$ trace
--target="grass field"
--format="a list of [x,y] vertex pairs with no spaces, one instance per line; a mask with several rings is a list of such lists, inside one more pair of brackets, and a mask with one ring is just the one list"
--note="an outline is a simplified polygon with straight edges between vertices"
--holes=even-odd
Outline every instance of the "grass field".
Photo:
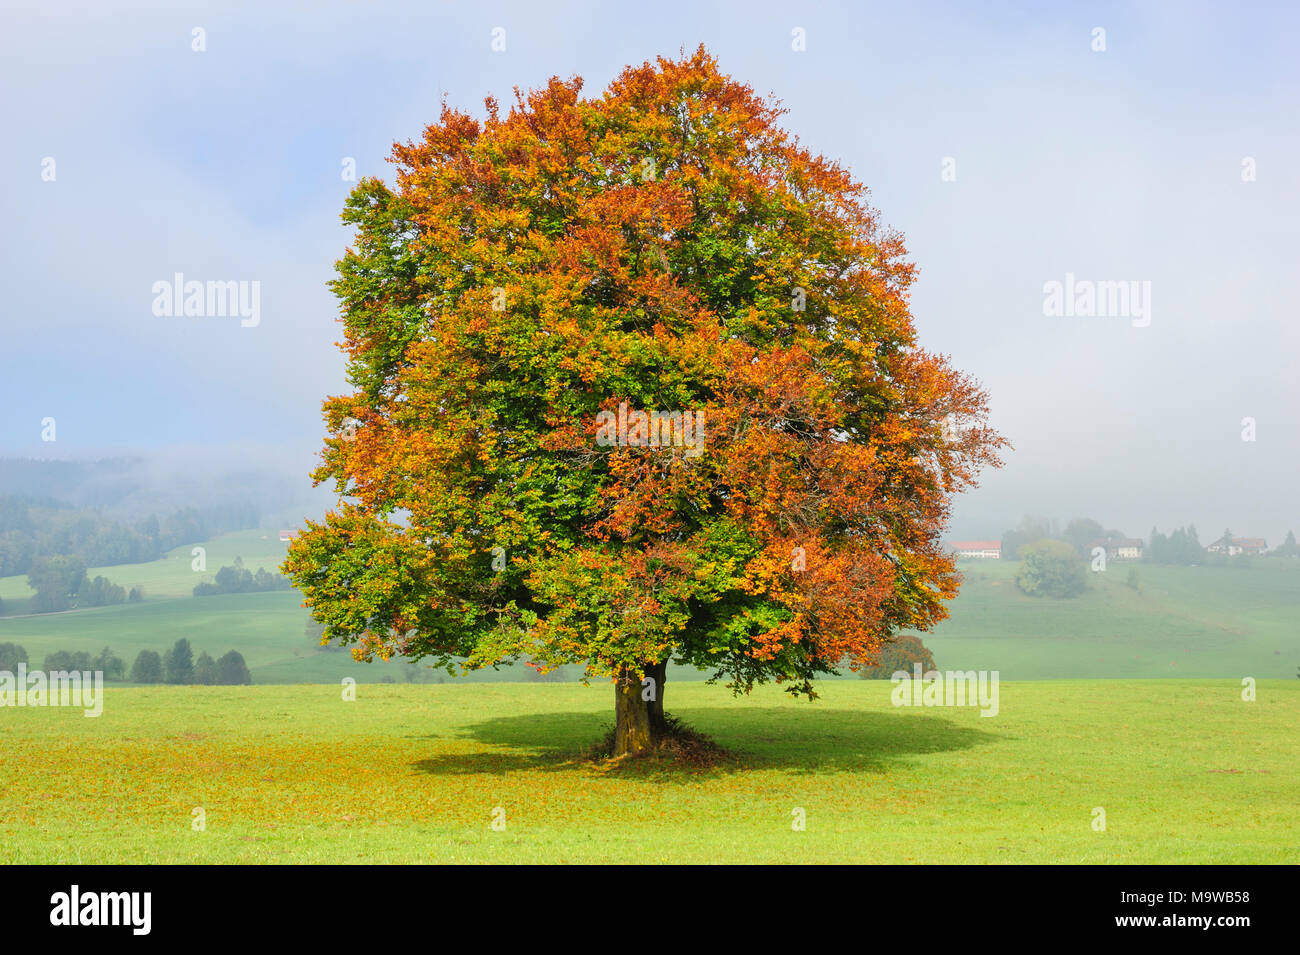
[[[975,708],[894,708],[887,681],[843,681],[824,684],[824,699],[809,705],[770,687],[736,700],[723,687],[669,683],[668,708],[733,751],[733,759],[712,769],[679,768],[650,762],[599,765],[581,757],[613,719],[610,688],[573,685],[441,685],[360,687],[356,702],[343,702],[337,687],[131,688],[109,690],[102,717],[89,719],[74,709],[28,708],[0,710],[7,785],[0,792],[0,862],[782,862],[1299,863],[1300,850],[1300,680],[1260,682],[1256,702],[1243,702],[1235,681],[1117,680],[1003,683],[998,716],[982,719]],[[192,831],[192,809],[205,811],[206,831]],[[1106,831],[1092,829],[1094,807],[1106,811]],[[806,812],[806,831],[792,831],[794,809]],[[497,806],[505,812],[505,831],[489,826]]]
[[[1296,562],[1259,560],[1251,567],[1166,567],[1114,561],[1106,573],[1089,573],[1089,589],[1077,599],[1060,600],[1026,597],[1013,583],[1018,561],[971,561],[960,563],[964,579],[959,596],[949,604],[951,617],[923,638],[942,668],[999,669],[1005,679],[1037,679],[1255,676],[1259,678],[1295,678],[1300,661],[1300,568]],[[1127,585],[1128,570],[1137,570],[1139,590]]]

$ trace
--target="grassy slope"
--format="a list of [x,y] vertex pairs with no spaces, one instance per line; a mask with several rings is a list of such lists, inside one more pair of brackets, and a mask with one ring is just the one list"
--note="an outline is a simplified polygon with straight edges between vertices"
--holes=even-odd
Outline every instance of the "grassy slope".
[[[232,564],[238,556],[253,573],[260,567],[275,571],[287,550],[274,531],[254,530],[226,535],[205,543],[207,573],[192,570],[192,544],[176,548],[156,562],[90,569],[89,576],[102,575],[123,587],[144,586],[146,602],[82,610],[69,613],[0,618],[0,641],[21,643],[37,666],[47,653],[61,649],[95,652],[107,644],[130,665],[140,649],[166,650],[180,637],[188,638],[197,652],[206,651],[215,658],[232,648],[243,654],[256,682],[337,682],[344,676],[374,682],[386,675],[402,680],[401,664],[369,666],[354,663],[347,652],[323,652],[304,631],[309,618],[298,591],[193,597],[192,590],[199,581],[211,581],[219,567]],[[25,577],[0,578],[0,597],[8,599],[30,595]]]
[[[1089,590],[1077,599],[1059,600],[1026,597],[1015,588],[1016,561],[963,561],[960,566],[964,579],[960,595],[950,606],[952,616],[924,638],[942,668],[999,669],[1005,679],[1254,676],[1258,678],[1293,678],[1300,663],[1300,636],[1294,627],[1300,603],[1300,567],[1261,560],[1252,567],[1156,567],[1112,561],[1106,574],[1089,574]],[[1136,567],[1141,589],[1126,585],[1129,568]]]
[[[287,553],[287,545],[278,541],[278,532],[271,530],[250,530],[223,535],[200,545],[183,545],[168,552],[158,561],[91,568],[87,572],[89,577],[102,576],[127,589],[142,585],[148,598],[189,597],[199,581],[212,581],[220,567],[233,564],[236,557],[241,557],[247,570],[254,573],[261,566],[274,571]],[[0,577],[0,600],[25,599],[33,594],[25,575]],[[192,549],[201,545],[206,551],[206,573],[192,570]]]
[[[140,688],[109,690],[103,717],[89,720],[73,709],[0,710],[0,750],[6,755],[6,785],[0,791],[0,862],[157,862],[692,861],[833,862],[1300,862],[1300,680],[1260,683],[1258,701],[1245,704],[1235,681],[1152,680],[1002,684],[1000,715],[981,719],[976,709],[901,709],[890,706],[888,682],[849,681],[825,684],[823,700],[809,706],[768,687],[745,700],[697,683],[669,685],[668,708],[739,754],[723,768],[693,771],[639,763],[603,770],[576,758],[611,721],[608,687],[515,685],[362,687],[357,702],[343,702],[334,687]],[[191,808],[206,809],[207,831],[191,832]],[[795,806],[807,811],[807,831],[790,829]],[[488,826],[496,806],[506,809],[506,832]],[[1091,830],[1094,806],[1108,814],[1105,833]]]

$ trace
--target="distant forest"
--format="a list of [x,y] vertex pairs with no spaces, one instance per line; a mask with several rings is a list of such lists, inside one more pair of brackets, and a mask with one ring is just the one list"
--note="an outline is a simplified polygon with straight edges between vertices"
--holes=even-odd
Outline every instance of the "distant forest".
[[258,506],[247,502],[198,508],[185,508],[162,518],[152,515],[129,524],[103,516],[97,511],[73,508],[53,500],[11,495],[0,496],[0,577],[28,573],[39,558],[61,556],[77,557],[88,567],[153,561],[175,546],[205,541],[221,533],[259,527]]
[[88,567],[149,562],[178,546],[203,542],[221,534],[260,527],[264,521],[282,520],[286,512],[299,515],[312,508],[301,506],[299,496],[306,479],[253,461],[204,458],[160,461],[146,457],[117,457],[90,461],[0,457],[0,576],[23,575],[41,567],[40,561],[63,556]]

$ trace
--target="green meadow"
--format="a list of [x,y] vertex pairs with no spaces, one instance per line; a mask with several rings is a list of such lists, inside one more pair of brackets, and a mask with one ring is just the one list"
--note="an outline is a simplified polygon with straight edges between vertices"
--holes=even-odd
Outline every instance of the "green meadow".
[[[233,564],[238,556],[252,573],[261,568],[275,570],[286,554],[287,544],[278,541],[278,530],[262,529],[227,534],[199,544],[183,545],[169,551],[159,560],[143,563],[88,568],[87,577],[103,576],[127,589],[141,585],[149,599],[189,597],[199,581],[212,581],[220,566]],[[25,600],[33,594],[25,576],[0,577],[0,601]],[[192,552],[197,547],[203,548],[207,571],[201,572],[193,570],[195,556]]]
[[1161,680],[1002,682],[997,717],[984,718],[975,707],[904,708],[891,705],[888,681],[826,682],[819,702],[796,701],[772,686],[738,699],[721,687],[668,683],[667,708],[730,750],[723,763],[702,769],[647,760],[597,763],[583,755],[613,720],[610,688],[574,684],[362,685],[349,703],[336,686],[164,687],[110,689],[98,719],[73,709],[27,708],[0,710],[0,749],[5,753],[6,785],[0,792],[0,863],[262,863],[447,862],[1300,863],[1300,681],[1261,681],[1256,701],[1246,703],[1235,680]]
[[[997,669],[1002,677],[997,717],[964,707],[895,708],[888,681],[825,680],[817,702],[796,701],[773,686],[739,699],[694,671],[675,670],[667,685],[666,708],[730,751],[720,764],[704,768],[649,761],[602,763],[587,756],[613,721],[610,688],[573,682],[529,683],[523,666],[455,678],[399,662],[363,664],[317,645],[296,591],[192,597],[193,586],[239,556],[248,569],[277,566],[286,549],[273,531],[250,531],[206,543],[207,573],[193,571],[190,545],[148,564],[91,569],[125,587],[144,586],[144,602],[44,615],[20,614],[29,592],[24,578],[0,579],[0,641],[25,645],[35,667],[51,650],[113,650],[129,664],[141,649],[167,650],[180,636],[216,657],[232,648],[244,655],[256,684],[249,687],[109,686],[100,718],[63,708],[0,708],[0,739],[8,782],[0,796],[0,862],[1078,862],[1097,863],[1300,862],[1300,684],[1299,573],[1291,563],[1233,567],[1163,568],[1115,563],[1074,601],[1031,599],[1015,590],[1013,562],[964,562],[965,583],[947,621],[925,637],[941,669]],[[1242,700],[1242,677],[1258,680],[1256,701]],[[356,678],[356,701],[344,701],[341,680]],[[200,807],[205,829],[191,827]]]
[[[1178,567],[1154,566],[1139,562],[1112,561],[1105,573],[1089,573],[1089,589],[1077,598],[1062,600],[1026,597],[1013,584],[1018,562],[968,560],[959,564],[964,579],[959,596],[950,603],[950,617],[924,638],[941,668],[999,669],[1004,679],[1215,677],[1295,678],[1300,661],[1300,561],[1256,559],[1251,565]],[[1137,588],[1128,585],[1129,570],[1136,571]]]

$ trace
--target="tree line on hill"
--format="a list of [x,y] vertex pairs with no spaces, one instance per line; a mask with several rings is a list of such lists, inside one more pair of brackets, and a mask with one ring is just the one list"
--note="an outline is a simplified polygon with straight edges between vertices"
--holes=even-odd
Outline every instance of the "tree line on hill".
[[[46,655],[42,666],[46,672],[65,671],[102,671],[106,680],[121,680],[125,678],[125,665],[123,660],[115,655],[109,646],[105,646],[96,658],[86,651],[55,651]],[[20,663],[30,665],[27,651],[23,646],[13,643],[0,643],[0,671],[14,672]]]
[[[1003,534],[1001,556],[1005,559],[1018,559],[1022,562],[1014,577],[1017,588],[1029,596],[1068,598],[1077,596],[1087,589],[1087,563],[1097,542],[1107,540],[1126,540],[1126,535],[1089,518],[1074,519],[1060,532],[1052,520],[1025,516],[1016,528]],[[1208,552],[1201,544],[1194,524],[1184,528],[1180,527],[1167,536],[1153,528],[1149,544],[1143,545],[1142,556],[1146,562],[1169,565],[1221,565],[1231,561],[1240,566],[1247,566],[1250,558],[1230,557],[1230,546],[1235,539],[1229,529],[1215,541],[1223,545],[1222,553]],[[1300,557],[1294,532],[1288,532],[1285,543],[1267,553],[1267,558],[1289,558]],[[1141,586],[1137,570],[1129,567],[1127,585],[1139,591]]]
[[73,508],[53,500],[19,495],[0,496],[0,577],[28,573],[41,558],[76,557],[86,566],[103,566],[154,561],[176,546],[208,540],[220,534],[259,526],[259,513],[256,504],[241,502],[201,508],[184,508],[160,520],[155,514],[128,525],[91,510]]
[[1205,562],[1205,550],[1200,543],[1196,528],[1193,523],[1185,529],[1180,527],[1167,536],[1160,533],[1154,526],[1144,555],[1154,563],[1174,565],[1190,565]]
[[143,600],[143,589],[135,586],[129,591],[101,576],[89,579],[85,563],[81,558],[73,556],[38,557],[28,574],[28,584],[36,592],[29,605],[33,613],[47,613],[89,607],[103,606]]
[[172,649],[164,655],[148,650],[141,651],[132,667],[131,680],[138,683],[162,683],[186,685],[245,685],[253,683],[243,656],[233,649],[216,660],[205,652],[194,658],[193,649],[186,638],[177,639]]
[[280,574],[269,572],[264,568],[259,568],[254,575],[244,568],[242,558],[237,557],[234,566],[222,566],[216,574],[214,582],[201,582],[193,588],[193,596],[199,596],[289,590],[292,586],[290,579]]
[[[1063,542],[1073,548],[1079,558],[1088,558],[1093,542],[1109,539],[1124,539],[1129,536],[1118,530],[1105,528],[1099,521],[1088,518],[1074,519],[1061,531],[1054,520],[1026,515],[1016,527],[1005,532],[1001,539],[1001,558],[1006,559],[1022,559],[1024,550],[1028,545],[1047,540]],[[1199,539],[1195,524],[1179,527],[1166,536],[1153,526],[1149,540],[1143,543],[1143,559],[1152,563],[1172,565],[1188,565],[1214,563],[1224,558],[1207,552]],[[1281,558],[1300,557],[1300,547],[1293,532],[1288,532],[1285,543],[1268,551],[1264,556]],[[1212,542],[1232,542],[1232,531],[1226,531]]]
[[[54,651],[44,657],[43,668],[46,672],[67,671],[102,671],[106,680],[129,680],[136,683],[151,684],[163,683],[181,685],[245,685],[253,683],[242,654],[232,650],[215,660],[204,651],[195,660],[189,640],[181,637],[165,655],[148,649],[140,651],[128,674],[123,660],[112,653],[111,648],[106,646],[96,658],[84,651]],[[0,671],[14,672],[20,663],[29,664],[27,650],[19,644],[0,642]]]
[[1110,528],[1091,518],[1077,518],[1070,521],[1062,531],[1054,520],[1026,515],[1021,520],[1016,528],[1006,531],[1001,538],[1001,555],[1003,559],[1019,559],[1023,556],[1022,552],[1028,545],[1047,540],[1056,541],[1066,544],[1077,552],[1079,556],[1086,556],[1094,541],[1109,539],[1122,539],[1128,536],[1118,529]]
[[[84,561],[75,555],[37,558],[28,574],[28,584],[36,592],[29,605],[31,613],[47,613],[142,601],[145,595],[142,587],[132,587],[129,591],[101,576],[89,579]],[[241,559],[237,557],[235,565],[222,567],[216,574],[215,583],[202,582],[193,589],[194,596],[288,590],[292,585],[288,577],[259,568],[254,575],[244,568]],[[0,615],[4,614],[4,604],[0,600]]]

